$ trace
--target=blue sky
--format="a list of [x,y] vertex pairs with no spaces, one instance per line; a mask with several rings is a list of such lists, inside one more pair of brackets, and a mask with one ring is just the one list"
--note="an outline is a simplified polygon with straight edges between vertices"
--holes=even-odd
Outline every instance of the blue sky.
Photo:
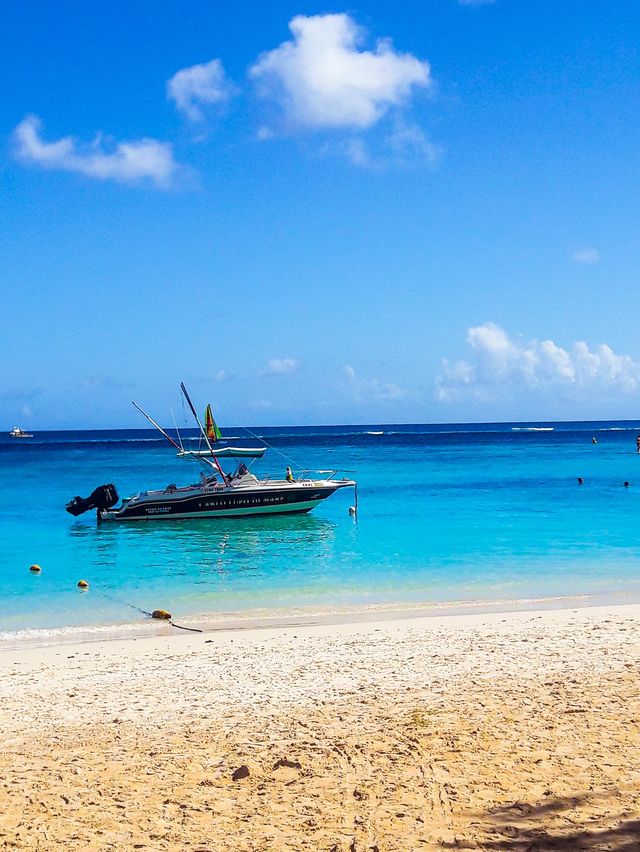
[[0,262],[3,314],[0,354],[0,423],[35,428],[142,426],[129,400],[135,397],[166,423],[182,379],[200,402],[211,400],[222,424],[393,422],[611,417],[636,417],[640,411],[639,281],[640,163],[640,7],[634,2],[496,0],[488,4],[446,0],[325,6],[307,2],[46,2],[7,0],[0,8],[4,93],[0,103]]

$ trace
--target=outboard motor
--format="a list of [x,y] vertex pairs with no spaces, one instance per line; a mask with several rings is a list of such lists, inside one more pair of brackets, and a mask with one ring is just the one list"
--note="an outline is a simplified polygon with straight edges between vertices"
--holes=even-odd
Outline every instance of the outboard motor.
[[119,496],[116,488],[114,484],[105,484],[96,488],[89,497],[85,498],[77,496],[66,504],[66,511],[76,517],[91,509],[97,509],[98,512],[111,508],[118,502]]

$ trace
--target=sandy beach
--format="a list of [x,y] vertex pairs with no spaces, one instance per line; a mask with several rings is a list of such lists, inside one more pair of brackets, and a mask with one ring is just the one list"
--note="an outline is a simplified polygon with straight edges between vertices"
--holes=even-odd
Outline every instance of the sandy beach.
[[506,613],[189,634],[0,651],[0,786],[0,847],[30,850],[325,850],[329,851],[474,849],[507,850],[581,849],[630,851],[640,848],[640,606],[614,606],[555,611]]

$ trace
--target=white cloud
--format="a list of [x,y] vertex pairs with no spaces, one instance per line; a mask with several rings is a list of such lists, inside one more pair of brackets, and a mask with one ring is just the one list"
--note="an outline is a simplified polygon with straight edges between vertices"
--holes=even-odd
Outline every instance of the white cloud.
[[36,116],[32,115],[25,118],[14,130],[17,157],[23,161],[47,168],[79,173],[98,180],[112,180],[124,183],[147,182],[164,189],[172,185],[181,168],[174,160],[171,144],[148,138],[137,140],[106,144],[102,136],[98,135],[92,143],[82,144],[70,135],[53,142],[44,142],[41,136],[42,121]]
[[276,135],[272,129],[266,126],[261,126],[258,130],[256,134],[256,138],[261,141],[266,140],[273,139]]
[[583,246],[577,248],[572,252],[571,259],[576,263],[586,265],[593,265],[598,263],[600,259],[599,251],[594,247]]
[[496,0],[458,0],[459,4],[463,6],[473,7],[477,7],[485,5],[493,4]]
[[224,382],[230,378],[229,374],[226,370],[221,368],[222,369],[217,370],[213,378],[215,382]]
[[513,339],[500,327],[490,322],[467,330],[467,341],[473,352],[473,360],[452,362],[442,359],[441,372],[436,381],[436,395],[439,400],[450,402],[465,398],[494,399],[504,394],[531,390],[587,396],[596,393],[634,393],[640,388],[640,364],[628,356],[615,353],[607,344],[601,344],[590,350],[586,343],[579,341],[566,350],[550,340],[523,342]]
[[203,106],[208,106],[226,101],[236,93],[237,89],[226,77],[222,62],[218,59],[214,59],[209,62],[195,65],[178,71],[166,84],[167,97],[175,102],[177,108],[186,115],[188,119],[194,122],[200,122],[204,120]]
[[371,153],[367,144],[361,137],[353,137],[346,140],[340,148],[341,150],[354,165],[369,168],[373,168],[377,167],[378,163]]
[[405,160],[412,159],[416,156],[427,161],[431,164],[435,163],[440,154],[440,149],[429,140],[422,129],[416,125],[406,123],[402,121],[397,121],[393,130],[389,135],[387,140],[390,147],[400,159]]
[[310,16],[295,16],[289,24],[293,39],[262,55],[250,69],[250,74],[259,81],[261,95],[279,100],[290,128],[326,129],[331,128],[370,128],[392,108],[404,105],[408,100],[414,87],[430,88],[430,65],[410,54],[396,52],[388,39],[379,39],[373,51],[359,49],[365,33],[346,13]]
[[289,375],[294,373],[300,368],[300,363],[297,359],[289,358],[276,358],[268,361],[261,373],[265,376]]
[[380,402],[398,400],[405,396],[405,392],[396,384],[389,382],[384,382],[377,378],[362,378],[358,376],[355,370],[351,365],[344,368],[344,374],[349,392],[357,402]]
[[429,140],[420,127],[400,120],[395,120],[391,132],[377,135],[373,140],[357,136],[352,136],[337,143],[329,141],[324,148],[324,152],[344,154],[354,165],[381,171],[390,166],[433,166],[438,162],[441,150]]

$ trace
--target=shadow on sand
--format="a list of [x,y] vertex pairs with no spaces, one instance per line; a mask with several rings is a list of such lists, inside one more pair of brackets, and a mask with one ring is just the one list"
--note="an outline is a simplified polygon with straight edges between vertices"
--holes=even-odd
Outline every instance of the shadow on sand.
[[532,804],[520,802],[492,810],[482,816],[483,826],[481,836],[476,842],[458,842],[454,848],[487,850],[487,852],[569,852],[584,850],[591,852],[638,852],[640,848],[640,820],[637,813],[622,812],[616,815],[603,802],[599,808],[596,800],[616,794],[602,792],[572,797],[554,797]]

